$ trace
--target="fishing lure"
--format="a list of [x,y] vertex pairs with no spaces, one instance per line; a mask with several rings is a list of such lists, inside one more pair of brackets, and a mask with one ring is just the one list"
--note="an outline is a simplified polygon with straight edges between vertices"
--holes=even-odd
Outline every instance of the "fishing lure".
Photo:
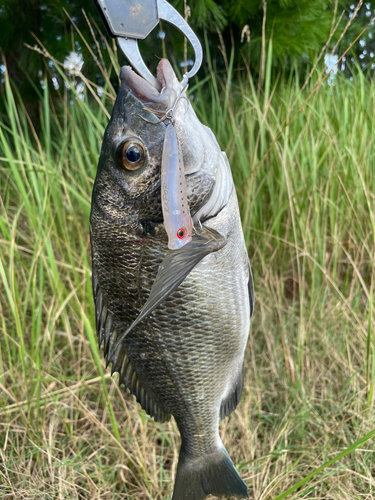
[[183,158],[182,154],[173,125],[169,124],[166,129],[163,151],[161,174],[161,192],[162,208],[165,228],[168,235],[168,248],[173,250],[180,248],[192,240],[193,222],[190,214],[187,197]]

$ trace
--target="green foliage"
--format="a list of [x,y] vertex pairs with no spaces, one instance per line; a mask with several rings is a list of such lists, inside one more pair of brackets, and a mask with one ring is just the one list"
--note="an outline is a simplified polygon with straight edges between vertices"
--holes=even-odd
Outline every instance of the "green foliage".
[[[37,53],[25,47],[25,43],[32,47],[37,43],[36,38],[45,46],[51,50],[59,60],[63,60],[70,52],[79,50],[83,54],[87,67],[87,74],[94,78],[94,62],[85,45],[74,39],[72,24],[68,16],[75,20],[79,29],[87,39],[91,37],[89,28],[81,10],[84,6],[89,15],[96,15],[95,9],[92,2],[73,2],[62,0],[48,0],[42,3],[37,0],[0,0],[0,47],[6,63],[8,74],[22,95],[25,104],[32,120],[38,123],[38,94],[34,86],[40,87],[40,81],[49,70],[43,58]],[[0,98],[0,113],[4,113],[4,100]],[[0,91],[4,90],[0,82]],[[111,64],[107,58],[107,65]],[[64,14],[64,8],[68,15]]]
[[[185,3],[190,8],[191,14],[191,19],[192,25],[198,28],[214,28],[215,23],[219,29],[223,29],[227,23],[227,16],[225,10],[220,3],[214,0],[190,0]],[[185,0],[176,0],[170,2],[182,13],[184,13]]]
[[[338,38],[347,19],[349,11],[349,4],[347,0],[339,0],[335,16],[335,0],[268,0],[264,2],[260,0],[217,0],[216,4],[217,10],[212,7],[212,0],[189,0],[192,13],[191,22],[197,29],[202,28],[214,30],[218,27],[223,33],[226,44],[230,44],[232,35],[235,43],[235,48],[239,50],[244,43],[240,41],[247,38],[241,36],[244,27],[248,26],[250,31],[251,47],[251,66],[256,70],[259,66],[262,38],[263,20],[265,15],[265,41],[273,41],[274,53],[273,64],[278,67],[291,67],[295,63],[299,64],[308,62],[313,63],[317,55],[328,39],[342,12],[346,12],[332,39],[334,41]],[[181,11],[182,0],[178,2]]]
[[92,2],[87,2],[59,0],[48,0],[42,3],[37,0],[0,0],[0,20],[1,24],[0,37],[0,45],[3,51],[6,55],[19,48],[25,42],[34,44],[35,40],[32,36],[33,32],[44,44],[52,48],[56,57],[64,56],[67,50],[72,49],[71,40],[69,40],[72,29],[72,24],[68,18],[64,13],[64,9],[68,14],[84,32],[88,32],[88,27],[83,17],[81,9],[84,8],[88,14],[95,14],[95,8]]
[[[335,0],[269,0],[265,2],[258,0],[190,0],[186,2],[190,9],[189,21],[202,40],[207,36],[216,69],[220,71],[224,70],[217,32],[220,30],[225,47],[234,46],[236,63],[242,68],[244,60],[256,75],[260,66],[264,15],[266,20],[264,36],[267,42],[272,39],[274,56],[272,63],[277,73],[280,68],[289,72],[296,64],[303,68],[312,64],[329,37],[331,30],[345,8],[344,15],[331,41],[336,40],[351,11],[349,0],[339,0],[335,17]],[[94,57],[103,59],[103,64],[110,69],[112,62],[103,44],[97,46],[93,41],[92,32],[96,38],[105,28],[92,2],[81,0],[47,0],[41,3],[36,0],[0,0],[0,46],[5,57],[9,74],[21,93],[31,118],[38,124],[37,94],[35,87],[47,72],[51,74],[51,68],[47,68],[42,58],[35,52],[25,48],[24,43],[34,47],[37,37],[43,46],[59,60],[64,60],[71,50],[81,52],[85,62],[85,75],[101,86],[104,82],[94,63]],[[163,41],[157,37],[158,26],[149,38],[141,43],[141,50],[147,65],[154,71],[158,58],[166,54],[178,66],[184,59],[183,37],[166,23],[162,25],[167,35]],[[368,18],[364,6],[342,42],[344,47],[354,38]],[[184,14],[185,0],[173,0],[173,4]],[[70,19],[72,19],[80,31],[88,46],[76,34]],[[111,82],[116,85],[118,75],[110,74]],[[120,54],[120,64],[126,63],[125,58]],[[81,10],[86,12],[90,25]],[[247,25],[246,35],[241,33]],[[0,112],[4,111],[1,99]],[[375,2],[365,2],[372,7]],[[367,54],[366,64],[371,63]],[[3,86],[0,80],[0,93]],[[372,26],[370,32],[375,36]],[[59,78],[55,71],[54,76]]]
[[329,37],[333,19],[333,3],[328,0],[297,1],[281,2],[276,0],[267,2],[265,11],[261,10],[251,17],[245,18],[242,9],[241,16],[237,18],[237,23],[249,24],[251,30],[253,26],[253,42],[252,46],[254,57],[254,66],[258,67],[262,33],[261,29],[262,17],[266,14],[266,23],[265,38],[273,41],[274,54],[273,65],[283,66],[306,61],[312,62]]

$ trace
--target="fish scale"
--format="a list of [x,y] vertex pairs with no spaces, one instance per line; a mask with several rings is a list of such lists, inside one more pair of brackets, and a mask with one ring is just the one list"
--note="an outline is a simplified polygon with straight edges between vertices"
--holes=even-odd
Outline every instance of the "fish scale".
[[[209,494],[246,497],[246,487],[234,467],[219,437],[218,422],[236,408],[242,391],[243,362],[253,304],[252,277],[242,233],[237,200],[228,162],[221,152],[211,131],[201,125],[191,108],[175,109],[176,132],[183,156],[188,200],[192,215],[196,214],[192,241],[177,250],[168,250],[168,238],[161,219],[160,167],[165,128],[145,107],[152,109],[146,98],[154,101],[154,107],[169,109],[170,98],[178,93],[175,76],[168,76],[168,67],[164,61],[166,88],[163,94],[148,96],[146,91],[132,88],[141,83],[126,72],[104,140],[94,187],[91,216],[91,236],[94,294],[99,342],[104,341],[104,353],[113,370],[120,373],[119,382],[127,387],[146,411],[157,420],[165,421],[173,414],[181,435],[181,447],[173,500],[201,500]],[[136,171],[126,172],[118,163],[118,147],[126,148],[128,144],[144,144],[146,162]],[[189,149],[192,140],[200,142]],[[141,116],[154,123],[142,122]]]
[[[228,264],[228,252],[234,257],[232,249],[223,249],[223,254],[216,260],[215,267],[206,269],[204,261],[187,277],[178,290],[167,299],[154,313],[147,330],[142,326],[136,328],[124,341],[125,349],[135,370],[141,374],[145,368],[144,360],[139,357],[145,350],[152,359],[157,359],[157,354],[162,352],[172,374],[172,380],[167,380],[165,376],[165,365],[160,363],[147,363],[147,370],[153,373],[156,382],[164,387],[165,396],[158,398],[166,412],[170,413],[172,407],[175,416],[183,415],[187,406],[180,401],[188,400],[191,405],[191,411],[204,422],[204,429],[213,427],[213,436],[216,436],[217,417],[221,401],[221,384],[214,385],[214,380],[227,380],[232,364],[224,371],[226,358],[233,356],[233,351],[243,352],[242,345],[236,345],[231,339],[231,330],[237,337],[237,331],[244,326],[236,323],[226,325],[226,318],[232,314],[239,319],[238,323],[245,322],[249,315],[248,309],[237,312],[227,300],[227,291],[231,290],[235,303],[240,304],[239,297],[246,284],[238,283],[238,292],[233,294],[234,288],[232,268]],[[105,242],[105,247],[96,251],[102,256],[100,269],[117,269],[118,248],[121,248],[121,260],[128,263],[126,277],[117,272],[117,282],[114,286],[112,273],[99,273],[98,277],[102,287],[110,297],[108,308],[115,313],[117,318],[116,329],[120,332],[136,317],[139,306],[135,308],[134,297],[141,296],[145,302],[155,278],[165,252],[159,241],[150,241],[141,245],[124,242],[116,233],[111,246],[111,234],[106,233],[99,239]],[[206,408],[202,408],[199,400],[195,403],[195,397],[190,397],[191,387],[195,384],[203,388],[217,401],[212,416],[208,416]],[[216,287],[224,291],[220,305],[213,303],[207,295],[212,290],[217,301]],[[205,438],[204,445],[199,442],[197,454],[209,449],[213,444]],[[218,338],[218,329],[229,329],[228,341],[224,338]],[[142,383],[154,392],[158,391],[158,386],[154,386],[139,375]],[[210,309],[210,322],[202,321],[202,315],[208,314]],[[218,354],[213,364],[209,362],[210,357]],[[173,391],[179,378],[179,392]],[[146,266],[140,267],[140,261],[147,262]],[[206,301],[202,302],[202,296],[206,296]],[[189,360],[189,353],[193,353],[193,357]],[[166,392],[165,387],[169,387],[170,392]],[[94,261],[96,255],[94,246]],[[157,352],[149,351],[154,348]],[[217,388],[216,394],[212,389]]]

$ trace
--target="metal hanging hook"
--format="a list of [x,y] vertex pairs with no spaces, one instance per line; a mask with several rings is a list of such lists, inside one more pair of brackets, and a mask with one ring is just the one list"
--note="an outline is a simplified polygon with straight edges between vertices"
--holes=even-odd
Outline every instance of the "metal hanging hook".
[[198,71],[202,63],[203,55],[202,47],[199,40],[194,32],[178,11],[165,0],[94,0],[110,36],[117,39],[120,47],[132,66],[140,75],[152,84],[155,88],[159,88],[159,83],[146,66],[139,51],[138,40],[146,38],[149,34],[157,25],[160,19],[165,20],[179,29],[191,43],[195,53],[195,61],[191,70],[184,74],[182,82],[183,87],[187,86],[188,79],[195,75]]

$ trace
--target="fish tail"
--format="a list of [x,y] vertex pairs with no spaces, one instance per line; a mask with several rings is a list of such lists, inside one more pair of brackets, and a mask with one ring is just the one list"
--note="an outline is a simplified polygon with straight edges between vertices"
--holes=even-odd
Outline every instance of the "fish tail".
[[195,458],[191,459],[186,451],[182,447],[180,453],[174,490],[172,500],[203,500],[209,495],[221,497],[228,497],[235,496],[239,498],[248,498],[248,490],[246,485],[237,471],[224,446],[223,445],[210,455],[205,455],[197,459]]

